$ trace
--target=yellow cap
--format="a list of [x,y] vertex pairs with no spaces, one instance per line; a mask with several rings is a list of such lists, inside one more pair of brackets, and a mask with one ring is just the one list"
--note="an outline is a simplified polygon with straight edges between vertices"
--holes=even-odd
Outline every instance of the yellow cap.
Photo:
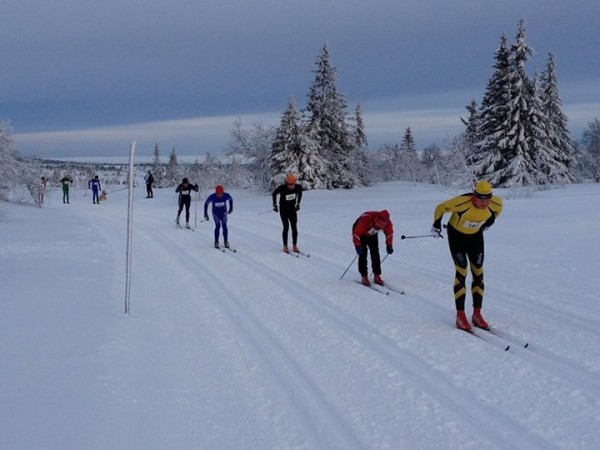
[[492,197],[492,186],[489,182],[484,180],[480,180],[475,184],[474,195],[479,198],[486,199],[488,199]]

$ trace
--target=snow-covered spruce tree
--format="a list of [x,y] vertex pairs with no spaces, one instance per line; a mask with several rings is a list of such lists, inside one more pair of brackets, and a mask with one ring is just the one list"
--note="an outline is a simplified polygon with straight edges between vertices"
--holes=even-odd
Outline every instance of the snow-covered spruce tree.
[[169,160],[166,168],[165,179],[165,186],[177,186],[181,182],[180,177],[180,172],[175,147],[173,147],[169,155]]
[[466,141],[473,150],[478,141],[480,141],[480,138],[479,134],[481,126],[480,119],[480,114],[478,106],[476,101],[472,100],[470,104],[465,107],[469,113],[469,115],[467,119],[460,118],[461,122],[465,125],[465,130],[464,132]]
[[545,185],[550,183],[547,175],[542,168],[552,166],[551,149],[547,146],[549,142],[548,138],[546,117],[543,115],[542,101],[539,88],[539,78],[536,73],[531,80],[531,93],[529,101],[528,115],[528,119],[525,125],[527,128],[528,149],[536,168],[539,169],[537,176],[533,185]]
[[493,66],[494,71],[486,86],[478,116],[477,129],[472,132],[475,142],[473,147],[466,156],[466,162],[472,169],[476,177],[484,178],[500,169],[504,164],[504,155],[507,142],[509,108],[510,78],[510,54],[507,44],[506,35],[501,35],[499,47],[495,52],[495,62]]
[[326,165],[319,153],[319,149],[313,136],[311,136],[302,121],[301,115],[297,109],[294,100],[290,97],[287,107],[282,116],[280,126],[276,129],[271,152],[271,187],[275,187],[282,182],[287,174],[295,174],[305,189],[321,189],[326,187],[327,177],[325,169]]
[[155,185],[162,188],[162,183],[164,176],[164,168],[160,160],[160,153],[159,148],[156,142],[153,152],[152,166],[151,170],[155,181]]
[[425,177],[425,170],[421,163],[419,156],[417,152],[415,142],[410,127],[407,127],[405,131],[400,149],[401,157],[401,164],[402,174],[401,179],[405,180],[409,180],[415,183],[422,181]]
[[554,56],[549,53],[546,69],[541,75],[540,98],[542,115],[545,122],[546,139],[544,147],[545,153],[542,158],[538,158],[540,169],[546,176],[549,184],[566,184],[574,181],[574,177],[570,171],[570,167],[573,161],[574,145],[567,127],[567,118],[561,108],[561,101],[558,89]]
[[353,171],[358,177],[360,184],[367,186],[370,181],[369,160],[366,151],[368,144],[367,137],[365,131],[364,122],[362,116],[362,112],[360,104],[357,104],[354,115],[353,125],[351,129],[353,148],[352,163]]
[[[304,180],[304,176],[299,173],[299,163],[301,151],[301,116],[296,108],[294,98],[290,98],[286,109],[281,118],[279,127],[275,131],[275,136],[272,145],[270,161],[271,172],[270,183],[271,188],[278,186],[284,180],[286,175],[291,173]],[[308,182],[305,187],[308,187]]]
[[[505,187],[538,185],[544,178],[543,173],[538,168],[536,158],[531,147],[532,137],[531,133],[532,129],[529,112],[532,105],[533,87],[525,69],[525,63],[534,50],[527,44],[524,21],[520,20],[515,42],[510,48],[508,72],[500,85],[496,83],[494,93],[495,107],[489,116],[490,124],[484,109],[489,107],[486,98],[482,104],[481,125],[484,132],[480,133],[482,140],[476,153],[484,158],[468,160],[474,164],[476,176],[490,181],[493,185]],[[499,79],[501,73],[497,71],[494,75],[494,79]]]
[[330,65],[329,47],[325,44],[316,60],[315,77],[309,89],[307,110],[309,117],[308,132],[316,137],[321,157],[326,161],[328,174],[327,188],[352,188],[359,183],[358,177],[352,170],[352,139],[346,124],[346,102],[343,96],[337,91],[336,76],[336,68]]
[[537,148],[531,146],[532,140],[538,137],[532,135],[533,124],[531,120],[530,109],[533,105],[533,96],[534,92],[533,85],[526,72],[525,65],[529,57],[533,54],[533,50],[526,41],[525,26],[524,21],[520,20],[515,41],[511,48],[511,61],[509,101],[509,116],[507,141],[505,156],[506,166],[490,175],[489,180],[493,185],[506,187],[521,186],[530,186],[540,184],[540,180],[544,179],[543,173],[538,169],[535,152]]

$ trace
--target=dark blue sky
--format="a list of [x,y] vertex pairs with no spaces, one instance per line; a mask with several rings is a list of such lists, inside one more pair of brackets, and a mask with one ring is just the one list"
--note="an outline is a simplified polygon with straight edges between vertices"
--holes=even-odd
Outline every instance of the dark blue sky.
[[258,122],[276,125],[290,95],[303,108],[316,57],[325,41],[330,49],[332,64],[338,68],[338,86],[352,110],[361,103],[371,147],[399,141],[406,127],[411,127],[420,148],[461,132],[459,117],[472,99],[479,101],[492,70],[493,56],[503,32],[512,43],[520,18],[525,20],[529,44],[537,51],[527,66],[530,72],[544,69],[548,52],[555,55],[560,92],[574,138],[579,139],[582,129],[600,113],[600,1],[588,0],[574,2],[533,0],[474,1],[322,0],[173,0],[167,1],[9,0],[0,14],[0,57],[4,65],[0,74],[0,118],[10,119],[17,148],[23,153],[50,156],[118,155],[128,151],[130,141],[137,140],[139,153],[150,154],[156,141],[165,154],[174,146],[179,154],[219,153],[229,142],[229,131],[238,116],[247,128]]

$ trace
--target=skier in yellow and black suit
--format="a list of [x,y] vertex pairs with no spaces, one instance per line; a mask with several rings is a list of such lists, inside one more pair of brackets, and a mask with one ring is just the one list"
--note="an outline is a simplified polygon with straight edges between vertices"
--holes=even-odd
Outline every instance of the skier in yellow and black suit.
[[501,213],[503,205],[501,198],[492,195],[492,185],[486,181],[480,181],[475,184],[473,192],[461,195],[448,200],[437,205],[435,209],[433,226],[431,232],[434,237],[441,237],[441,221],[444,213],[452,213],[447,227],[449,246],[456,270],[454,284],[454,294],[457,313],[456,327],[469,332],[471,327],[465,313],[467,262],[469,262],[472,275],[472,283],[471,288],[473,304],[473,313],[472,317],[473,325],[485,329],[490,328],[481,315],[484,289],[483,274],[484,250],[484,242],[483,231],[490,227]]

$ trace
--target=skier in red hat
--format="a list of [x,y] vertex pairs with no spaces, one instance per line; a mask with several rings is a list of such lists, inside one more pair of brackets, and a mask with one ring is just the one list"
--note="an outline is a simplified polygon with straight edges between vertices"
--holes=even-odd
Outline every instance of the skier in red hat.
[[370,282],[368,277],[367,258],[367,251],[371,252],[371,263],[374,276],[374,282],[379,285],[383,286],[384,282],[381,277],[381,266],[378,237],[378,232],[383,231],[385,238],[386,248],[387,254],[393,254],[393,227],[388,210],[380,211],[368,211],[362,214],[354,223],[352,229],[352,237],[354,246],[358,256],[358,270],[362,277],[361,283],[366,286],[370,286]]
[[[214,237],[214,244],[215,248],[219,248],[219,243],[220,229],[223,229],[224,246],[228,248],[230,247],[228,237],[227,216],[233,212],[233,200],[230,194],[224,191],[224,187],[220,184],[215,187],[215,192],[207,197],[204,206],[204,216],[205,220],[209,220],[208,211],[208,205],[212,202],[212,213],[215,224]],[[227,202],[229,202],[229,207],[227,207]]]

